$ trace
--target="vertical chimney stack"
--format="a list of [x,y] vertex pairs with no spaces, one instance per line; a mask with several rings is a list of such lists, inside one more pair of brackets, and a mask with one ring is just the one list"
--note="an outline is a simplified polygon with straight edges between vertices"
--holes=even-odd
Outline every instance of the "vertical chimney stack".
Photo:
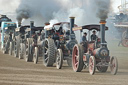
[[30,28],[33,28],[34,26],[34,21],[30,21]]
[[50,24],[51,23],[47,22],[46,21],[45,26],[50,25]]
[[70,17],[70,34],[74,34],[73,30],[72,30],[74,26],[74,23],[75,17]]
[[18,27],[22,26],[21,25],[21,22],[18,22]]
[[105,20],[101,20],[100,23],[101,36],[101,45],[103,46],[105,42],[106,44],[105,39],[105,31],[106,25],[105,27],[106,21]]

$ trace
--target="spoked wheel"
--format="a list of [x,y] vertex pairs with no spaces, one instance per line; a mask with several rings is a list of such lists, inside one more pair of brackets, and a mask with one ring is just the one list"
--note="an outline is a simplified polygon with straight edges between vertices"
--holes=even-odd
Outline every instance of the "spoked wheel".
[[58,49],[56,59],[56,65],[57,69],[61,69],[62,68],[63,60],[63,53],[61,49]]
[[6,47],[5,43],[4,43],[2,51],[3,51],[3,55],[4,54],[8,53],[6,51]]
[[123,39],[122,42],[122,44],[124,47],[128,47],[128,39]]
[[90,56],[89,61],[89,72],[92,76],[95,72],[96,64],[95,57],[94,56]]
[[3,53],[6,54],[8,53],[9,43],[7,40],[4,44],[3,49]]
[[25,51],[25,45],[26,44],[20,43],[19,52],[19,59],[23,59],[24,57],[23,58]]
[[33,53],[33,58],[34,64],[37,64],[38,60],[39,53],[38,48],[39,47],[35,47],[34,54]]
[[12,55],[13,47],[13,42],[10,42],[9,53],[9,55]]
[[81,69],[82,71],[84,64],[83,59],[82,55],[83,57],[83,53],[82,46],[81,46],[77,44],[76,44],[73,49],[72,58],[72,66],[74,71],[77,72],[81,72]]
[[32,47],[30,44],[30,40],[28,39],[26,43],[26,47],[24,48],[26,48],[25,57],[26,62],[31,62],[33,59],[33,57],[31,53],[32,49],[31,51]]
[[48,67],[49,66],[53,66],[53,65],[55,61],[55,45],[53,39],[47,39],[44,41],[43,52],[43,64]]
[[15,38],[14,45],[14,56],[17,57],[19,56],[19,50],[20,44],[20,40],[16,40]]
[[116,57],[111,57],[110,64],[110,66],[111,74],[116,75],[116,74],[118,70],[118,62]]

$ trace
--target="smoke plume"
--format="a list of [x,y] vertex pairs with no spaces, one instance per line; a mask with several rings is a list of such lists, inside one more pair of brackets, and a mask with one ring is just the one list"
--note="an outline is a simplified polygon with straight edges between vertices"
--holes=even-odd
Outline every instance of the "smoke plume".
[[53,15],[53,12],[55,12],[59,11],[62,7],[61,2],[60,4],[59,0],[21,0],[20,3],[20,4],[16,11],[17,15],[17,17],[18,21],[22,21],[22,19],[29,19],[27,18],[32,19],[35,21],[35,19],[38,23],[40,21],[42,25],[44,22],[47,22],[52,19]]
[[108,15],[111,9],[111,1],[109,0],[94,0],[96,4],[96,10],[97,8],[96,15],[96,16],[102,20],[106,20],[108,17]]
[[20,24],[22,20],[22,19],[26,19],[30,18],[30,13],[31,13],[29,9],[27,9],[28,7],[21,8],[19,7],[20,8],[16,10],[17,16],[16,18]]
[[95,23],[99,22],[99,18],[102,19],[106,19],[108,16],[109,11],[111,3],[110,0],[21,0],[20,3],[20,4],[16,11],[17,15],[17,19],[20,21],[22,21],[22,19],[30,19],[41,25],[46,22],[51,22],[52,20],[52,24],[53,24],[55,20],[55,24],[57,21],[60,22],[65,21],[69,21],[69,17],[73,16],[76,17],[76,24],[80,25],[84,25],[90,23]]

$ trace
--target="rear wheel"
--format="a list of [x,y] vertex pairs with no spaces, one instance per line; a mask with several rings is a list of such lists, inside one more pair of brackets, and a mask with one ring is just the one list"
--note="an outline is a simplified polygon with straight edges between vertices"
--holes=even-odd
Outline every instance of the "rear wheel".
[[82,55],[83,57],[83,53],[82,46],[77,44],[76,44],[73,49],[72,58],[72,62],[73,70],[76,72],[81,72],[81,69],[82,71],[84,64],[83,59]]
[[8,53],[9,43],[7,40],[4,44],[3,49],[3,53],[6,54]]
[[26,47],[25,58],[26,62],[31,62],[33,59],[32,52],[31,54],[32,48],[31,43],[29,39],[28,38],[26,42],[26,45],[25,49]]
[[89,61],[89,72],[92,76],[95,72],[96,64],[95,57],[94,56],[90,56]]
[[63,53],[61,49],[58,49],[56,59],[56,65],[57,69],[61,69],[62,68],[63,60]]
[[118,62],[116,57],[112,57],[110,61],[110,66],[111,74],[116,75],[116,74],[118,70]]
[[14,46],[14,56],[17,57],[19,56],[19,53],[20,41],[19,39],[15,39]]
[[37,64],[38,60],[39,53],[38,48],[39,47],[35,47],[34,54],[33,53],[33,58],[34,64]]
[[48,67],[49,66],[53,66],[53,65],[55,61],[55,47],[54,40],[52,39],[47,39],[44,41],[43,52],[43,61],[44,65]]

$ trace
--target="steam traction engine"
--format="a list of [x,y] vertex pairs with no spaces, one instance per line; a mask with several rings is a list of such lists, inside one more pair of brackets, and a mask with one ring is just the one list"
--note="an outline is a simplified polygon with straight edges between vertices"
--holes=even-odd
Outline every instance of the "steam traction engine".
[[34,22],[31,22],[30,28],[27,28],[26,30],[27,36],[26,40],[26,44],[25,47],[26,45],[25,55],[25,59],[27,62],[30,61],[34,61],[34,63],[38,63],[37,62],[38,59],[35,58],[39,58],[36,56],[38,55],[37,50],[38,52],[38,42],[37,44],[39,36],[41,36],[41,31],[44,30],[44,27],[34,27]]
[[88,41],[81,44],[76,44],[73,49],[72,57],[72,61],[73,69],[75,72],[79,72],[84,68],[89,67],[89,72],[92,76],[95,73],[96,67],[99,72],[106,72],[108,68],[109,65],[110,67],[111,73],[115,75],[116,74],[118,69],[118,65],[117,58],[115,57],[110,57],[109,55],[109,51],[107,47],[107,42],[105,40],[105,28],[106,30],[109,28],[105,27],[105,23],[107,23],[103,20],[101,20],[100,23],[102,25],[86,25],[81,27],[73,28],[74,32],[76,30],[80,30],[81,33],[82,31],[82,30],[86,29],[90,31],[94,29],[100,32],[100,37],[102,38],[97,38],[96,41]]
[[[0,15],[1,16],[0,19],[0,47],[1,51],[3,48],[4,36],[4,28],[9,26],[8,25],[7,23],[10,23],[12,20],[7,17],[6,15]],[[3,31],[2,32],[2,30],[3,30]]]
[[[15,57],[19,57],[19,59],[22,59],[23,57],[23,53],[25,49],[25,41],[26,43],[25,30],[28,28],[30,28],[30,25],[25,25],[27,26],[21,26],[15,29],[15,37],[14,50],[14,55]],[[22,51],[22,52],[21,53],[21,51]]]
[[114,25],[115,27],[118,31],[120,33],[121,39],[119,43],[120,44],[121,43],[124,47],[128,47],[128,15],[126,14],[120,13],[120,15],[116,15],[116,19]]
[[9,55],[12,55],[14,43],[15,37],[15,35],[16,23],[12,22],[8,23],[5,24],[9,24],[9,26],[4,28],[4,30],[2,30],[4,33],[4,42],[3,49],[3,53],[8,53],[9,51]]
[[[71,61],[72,57],[71,59],[72,50],[73,46],[78,42],[76,41],[74,31],[73,33],[72,29],[74,26],[74,19],[75,18],[71,17],[71,23],[67,22],[63,22],[54,24],[53,27],[49,28],[46,27],[47,30],[50,29],[51,31],[46,31],[45,34],[46,38],[43,45],[43,61],[45,66],[53,66],[53,65],[56,61],[56,65],[57,69],[61,69],[63,62],[63,60],[67,60],[67,63],[70,67],[72,63],[71,64],[72,60]],[[66,29],[64,29],[65,27]],[[67,31],[65,30],[67,29]]]

